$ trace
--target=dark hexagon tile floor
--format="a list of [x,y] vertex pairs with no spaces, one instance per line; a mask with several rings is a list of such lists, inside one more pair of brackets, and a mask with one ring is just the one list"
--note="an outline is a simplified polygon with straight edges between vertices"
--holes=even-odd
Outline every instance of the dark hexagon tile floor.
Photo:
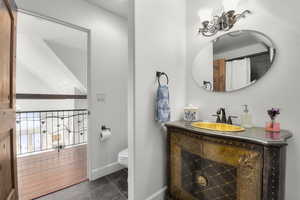
[[91,182],[85,182],[78,184],[57,192],[41,197],[35,200],[127,200],[128,196],[128,186],[127,181],[128,177],[128,173],[127,169],[123,169],[114,173]]

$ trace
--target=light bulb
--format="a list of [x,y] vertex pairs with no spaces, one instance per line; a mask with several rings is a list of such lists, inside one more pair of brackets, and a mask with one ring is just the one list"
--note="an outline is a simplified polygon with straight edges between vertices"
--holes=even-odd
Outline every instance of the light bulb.
[[202,9],[198,11],[198,15],[200,19],[201,22],[206,21],[210,21],[212,18],[212,9],[210,8],[204,8],[206,9]]
[[241,0],[223,0],[223,6],[225,10],[225,11],[236,10],[237,7],[240,1]]
[[215,7],[212,11],[212,16],[221,16],[224,11],[224,7],[221,5],[222,6]]

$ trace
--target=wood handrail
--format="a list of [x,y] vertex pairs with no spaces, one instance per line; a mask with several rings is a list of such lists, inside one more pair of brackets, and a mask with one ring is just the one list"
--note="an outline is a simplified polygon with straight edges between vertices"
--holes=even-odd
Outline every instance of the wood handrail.
[[16,95],[16,99],[47,99],[51,100],[56,99],[87,99],[87,95],[78,95],[60,94],[39,94],[21,93],[17,93]]

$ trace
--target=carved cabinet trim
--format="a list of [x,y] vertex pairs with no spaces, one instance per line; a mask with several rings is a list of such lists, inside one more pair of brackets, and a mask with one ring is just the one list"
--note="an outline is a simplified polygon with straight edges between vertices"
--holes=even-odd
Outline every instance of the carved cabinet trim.
[[[177,200],[221,200],[225,199],[240,200],[284,200],[286,145],[263,145],[241,140],[211,136],[174,127],[168,127],[168,199]],[[232,179],[226,178],[226,170],[231,172]],[[211,165],[215,165],[215,173],[206,167]],[[229,184],[232,183],[230,187],[223,184]]]

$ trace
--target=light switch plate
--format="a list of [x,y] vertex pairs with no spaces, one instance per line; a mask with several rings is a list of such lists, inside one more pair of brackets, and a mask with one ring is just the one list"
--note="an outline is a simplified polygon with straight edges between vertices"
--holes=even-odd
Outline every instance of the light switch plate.
[[97,102],[104,103],[106,102],[106,94],[104,93],[98,93],[96,94]]

